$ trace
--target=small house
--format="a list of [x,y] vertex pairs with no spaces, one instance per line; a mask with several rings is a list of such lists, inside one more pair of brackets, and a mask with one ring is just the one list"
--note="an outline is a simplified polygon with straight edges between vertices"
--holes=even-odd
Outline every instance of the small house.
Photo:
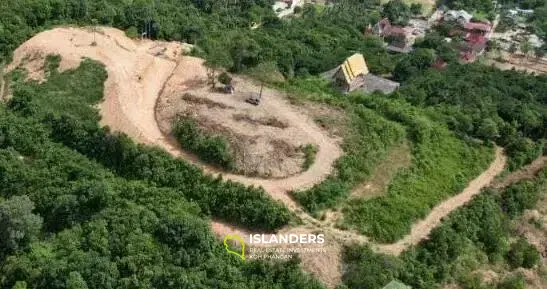
[[355,88],[356,80],[361,76],[363,76],[369,73],[369,71],[367,66],[363,54],[357,53],[348,58],[339,66],[337,72],[333,75],[337,85],[343,88],[344,90],[349,92]]
[[359,89],[364,92],[369,93],[376,91],[380,91],[384,93],[391,93],[399,87],[399,83],[374,75],[370,73],[363,55],[359,53],[356,53],[346,59],[342,64],[335,68],[322,74],[323,77],[334,83],[335,86],[345,93]]
[[383,38],[388,44],[387,49],[394,52],[407,53],[412,51],[412,45],[414,44],[416,36],[415,29],[411,27],[404,27],[392,25],[388,18],[384,18],[377,23],[372,29],[374,33],[378,36]]

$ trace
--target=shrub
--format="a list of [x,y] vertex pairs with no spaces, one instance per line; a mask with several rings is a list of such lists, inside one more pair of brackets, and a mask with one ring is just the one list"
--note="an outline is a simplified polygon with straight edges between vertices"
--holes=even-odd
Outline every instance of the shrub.
[[228,73],[224,72],[218,76],[218,81],[223,84],[226,85],[227,85],[231,84],[232,80],[232,78]]
[[526,287],[526,283],[524,279],[521,275],[516,275],[514,276],[509,276],[507,277],[501,282],[497,285],[496,289],[525,289]]
[[139,37],[139,33],[137,28],[133,26],[132,26],[125,31],[126,36],[130,38],[135,39]]
[[304,153],[304,157],[303,170],[308,170],[315,161],[315,159],[317,152],[317,146],[316,146],[312,144],[307,144],[301,148]]
[[181,116],[174,121],[173,130],[175,136],[183,148],[185,148],[195,153],[203,160],[210,163],[215,164],[230,170],[234,168],[234,162],[233,157],[226,139],[222,136],[210,136],[199,130],[195,121],[187,117]]
[[520,267],[527,268],[532,268],[538,263],[540,259],[540,255],[536,248],[533,245],[529,244],[527,240],[521,237],[518,241],[512,244],[510,249],[506,256],[507,261],[511,267],[516,268]]
[[526,209],[531,209],[536,203],[539,198],[539,194],[538,185],[533,182],[528,182],[524,181],[510,186],[505,189],[501,194],[501,198],[500,200],[501,206],[505,213],[512,218],[520,216]]

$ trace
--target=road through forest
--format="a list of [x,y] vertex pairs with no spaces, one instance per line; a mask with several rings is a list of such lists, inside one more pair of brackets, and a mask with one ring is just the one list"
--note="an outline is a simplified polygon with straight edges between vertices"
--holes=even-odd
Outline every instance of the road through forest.
[[[108,78],[105,83],[104,102],[99,106],[102,117],[101,124],[108,125],[115,131],[120,131],[128,135],[138,142],[163,148],[174,156],[193,161],[176,144],[160,131],[155,116],[155,107],[162,89],[175,73],[182,71],[187,74],[182,78],[192,78],[192,65],[202,65],[201,60],[193,57],[182,56],[180,44],[164,42],[144,41],[134,41],[126,37],[122,31],[111,28],[101,28],[96,37],[97,46],[90,45],[93,38],[91,30],[78,28],[57,28],[37,34],[15,51],[13,63],[8,66],[8,71],[22,64],[30,71],[29,76],[38,79],[42,78],[43,60],[41,65],[33,65],[30,56],[39,54],[42,58],[49,54],[57,54],[61,56],[60,71],[77,67],[83,58],[87,57],[103,63],[108,73]],[[262,186],[269,195],[283,203],[300,217],[302,225],[284,228],[278,233],[303,232],[323,232],[332,243],[332,255],[328,255],[328,260],[324,261],[325,256],[310,255],[302,258],[303,268],[313,273],[332,288],[341,280],[341,249],[343,244],[355,242],[362,243],[370,243],[367,237],[356,232],[337,229],[326,222],[315,219],[305,212],[289,195],[290,190],[305,189],[323,181],[331,172],[334,163],[342,154],[340,147],[310,118],[298,113],[282,96],[275,96],[267,99],[263,104],[279,111],[288,119],[314,138],[319,149],[314,164],[307,171],[295,176],[283,179],[263,179],[223,173],[223,177],[247,185]],[[503,171],[506,164],[506,158],[501,148],[496,147],[494,160],[487,170],[470,182],[462,192],[440,203],[434,207],[428,216],[413,225],[410,233],[396,243],[387,245],[371,244],[371,246],[381,252],[397,255],[410,246],[418,244],[450,213],[468,202],[485,187],[490,185],[496,176]],[[237,234],[248,236],[248,230],[214,220],[211,225],[217,235]],[[219,174],[214,168],[198,164],[206,173]],[[534,163],[534,170],[545,165],[545,158],[540,164]],[[512,182],[526,174],[511,177]],[[156,52],[159,46],[161,55]]]

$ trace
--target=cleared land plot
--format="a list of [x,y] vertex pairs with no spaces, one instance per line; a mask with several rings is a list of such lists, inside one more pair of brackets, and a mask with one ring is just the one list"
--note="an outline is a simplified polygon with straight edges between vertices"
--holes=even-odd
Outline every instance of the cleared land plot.
[[179,65],[173,77],[168,81],[156,107],[156,115],[161,131],[166,135],[172,135],[172,125],[174,120],[181,115],[195,120],[200,130],[212,135],[219,135],[226,138],[235,162],[235,172],[246,175],[268,178],[283,178],[301,173],[304,169],[305,154],[302,148],[309,144],[317,146],[323,138],[328,139],[327,132],[316,127],[308,130],[304,125],[310,119],[302,109],[298,111],[283,101],[283,94],[264,87],[261,104],[255,106],[244,101],[249,97],[260,92],[260,86],[247,79],[234,76],[232,83],[236,90],[233,94],[223,93],[220,88],[214,89],[208,84],[207,71],[201,59],[186,57]]

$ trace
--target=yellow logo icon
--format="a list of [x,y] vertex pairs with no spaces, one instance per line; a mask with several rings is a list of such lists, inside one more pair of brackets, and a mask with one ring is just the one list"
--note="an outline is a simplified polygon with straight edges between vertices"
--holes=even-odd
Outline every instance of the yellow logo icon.
[[[234,254],[238,256],[243,260],[245,260],[244,254],[245,252],[245,244],[243,240],[240,236],[236,235],[227,235],[224,239],[224,244],[226,249],[228,253]],[[229,240],[234,240],[240,243],[241,247],[241,252],[238,251],[238,252],[230,250],[229,245],[227,242]]]

